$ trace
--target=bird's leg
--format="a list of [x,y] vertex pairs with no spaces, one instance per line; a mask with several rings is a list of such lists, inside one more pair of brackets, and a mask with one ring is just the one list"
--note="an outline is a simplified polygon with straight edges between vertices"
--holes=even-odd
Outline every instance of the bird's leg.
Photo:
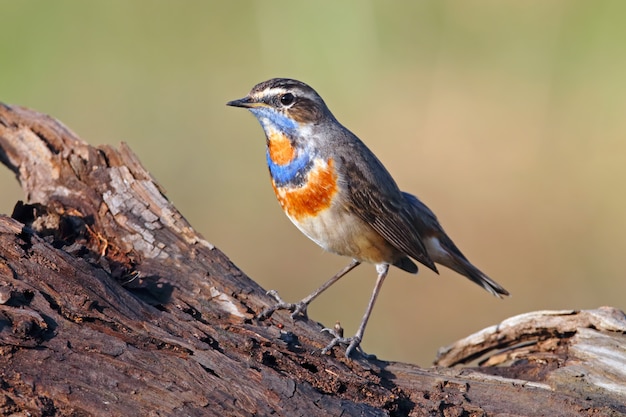
[[326,331],[334,336],[334,338],[322,351],[323,355],[329,351],[335,346],[339,344],[348,344],[345,355],[349,358],[354,350],[356,350],[364,356],[369,357],[373,356],[364,353],[360,346],[366,326],[383,283],[388,273],[389,268],[389,264],[377,264],[376,267],[378,274],[377,280],[374,288],[371,297],[360,325],[354,337],[344,338],[336,329],[325,328],[321,331]]
[[288,303],[282,300],[281,298],[275,290],[270,290],[267,294],[274,298],[278,302],[274,306],[267,308],[261,312],[258,316],[259,319],[268,319],[276,310],[288,310],[292,312],[291,317],[295,319],[298,316],[307,317],[307,306],[318,296],[345,275],[360,264],[360,261],[352,260],[352,262],[332,277],[321,286],[299,302],[295,303]]

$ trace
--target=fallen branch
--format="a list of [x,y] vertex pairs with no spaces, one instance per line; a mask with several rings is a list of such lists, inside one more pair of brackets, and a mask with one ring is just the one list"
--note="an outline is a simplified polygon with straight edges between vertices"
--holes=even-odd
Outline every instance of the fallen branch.
[[438,359],[440,365],[449,365],[487,355],[482,367],[422,369],[413,365],[373,360],[346,360],[342,354],[320,355],[320,351],[329,341],[320,324],[310,320],[292,321],[284,311],[265,321],[257,321],[254,315],[272,303],[266,292],[234,266],[227,257],[196,232],[170,202],[127,145],[91,147],[56,120],[24,108],[0,105],[0,159],[16,176],[26,194],[26,203],[17,203],[12,217],[0,216],[0,406],[1,414],[60,415],[179,415],[202,416],[298,415],[317,416],[340,415],[380,416],[481,415],[621,415],[626,412],[625,315],[608,307],[590,312],[542,313],[511,320],[451,346]]

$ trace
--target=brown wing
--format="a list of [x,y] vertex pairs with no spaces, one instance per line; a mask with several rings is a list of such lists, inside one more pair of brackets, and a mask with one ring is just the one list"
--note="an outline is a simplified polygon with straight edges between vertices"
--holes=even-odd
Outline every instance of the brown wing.
[[436,272],[435,264],[429,256],[426,249],[412,220],[412,209],[406,201],[390,175],[374,155],[363,145],[363,149],[359,149],[360,161],[368,166],[367,170],[359,168],[358,164],[352,161],[356,158],[343,158],[344,175],[350,179],[343,182],[348,192],[350,209],[368,224],[391,244],[399,250]]

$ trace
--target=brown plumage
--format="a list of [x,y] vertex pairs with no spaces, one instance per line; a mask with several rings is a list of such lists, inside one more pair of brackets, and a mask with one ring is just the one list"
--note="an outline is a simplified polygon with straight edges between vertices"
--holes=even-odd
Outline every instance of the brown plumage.
[[268,146],[267,160],[274,190],[286,214],[303,233],[327,251],[352,258],[353,262],[297,304],[285,303],[273,292],[279,303],[261,313],[260,317],[267,317],[278,309],[290,309],[292,316],[305,315],[309,303],[349,271],[363,262],[375,263],[378,274],[376,285],[360,326],[354,337],[346,338],[327,328],[335,337],[323,352],[338,344],[348,344],[346,355],[360,349],[360,342],[379,291],[391,265],[412,273],[417,273],[418,268],[413,259],[437,272],[436,264],[443,265],[465,276],[496,296],[509,295],[506,290],[471,264],[447,235],[430,209],[414,196],[401,191],[387,170],[363,142],[337,121],[319,95],[309,86],[299,81],[287,79],[272,79],[259,84],[243,99],[232,101],[227,105],[247,108],[256,116],[265,131]]

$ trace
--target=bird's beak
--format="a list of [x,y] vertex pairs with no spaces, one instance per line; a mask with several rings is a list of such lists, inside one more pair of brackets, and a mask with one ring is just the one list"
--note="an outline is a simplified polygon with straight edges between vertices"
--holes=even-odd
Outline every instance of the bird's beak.
[[225,105],[229,106],[245,108],[251,108],[264,106],[264,103],[255,101],[248,96],[245,97],[237,100],[230,101]]

